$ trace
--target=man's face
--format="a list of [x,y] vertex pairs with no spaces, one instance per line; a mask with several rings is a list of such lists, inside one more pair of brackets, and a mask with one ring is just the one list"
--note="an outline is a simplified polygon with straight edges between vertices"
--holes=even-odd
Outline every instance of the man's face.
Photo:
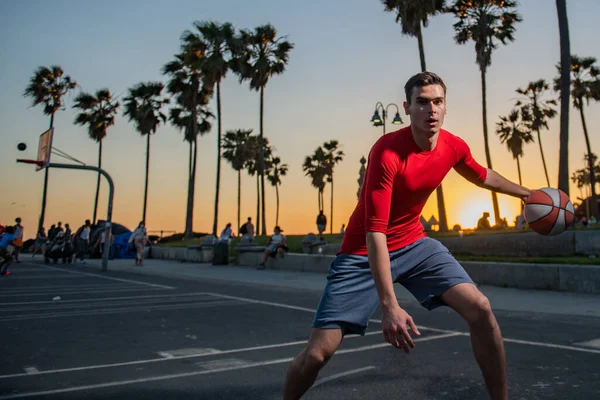
[[410,116],[411,124],[417,131],[427,133],[432,136],[439,132],[443,124],[444,118],[446,114],[446,102],[444,90],[442,86],[435,84],[422,87],[415,87],[412,92],[411,99],[411,103],[404,102],[404,107],[406,114]]

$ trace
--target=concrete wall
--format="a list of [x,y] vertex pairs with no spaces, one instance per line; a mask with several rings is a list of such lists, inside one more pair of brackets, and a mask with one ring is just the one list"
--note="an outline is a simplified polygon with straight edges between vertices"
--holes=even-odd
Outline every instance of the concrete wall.
[[[556,236],[544,236],[531,232],[482,235],[459,237],[436,237],[435,239],[441,242],[452,252],[458,254],[509,256],[551,256],[600,255],[600,230],[592,230],[588,231],[569,231]],[[341,244],[327,244],[324,249],[323,253],[333,255],[340,251]]]
[[[553,290],[584,293],[600,293],[600,268],[596,266],[545,264],[510,263],[476,262],[460,262],[473,280],[478,284],[525,289]],[[294,253],[286,255],[283,259],[277,258],[269,258],[266,265],[270,269],[281,269],[297,271],[305,271],[327,273],[331,262],[336,257],[331,255],[311,255]],[[253,252],[248,252],[238,255],[237,265],[254,267],[258,265],[263,253]]]
[[190,262],[207,263],[212,262],[212,249],[208,250],[209,249],[200,250],[202,249],[189,249],[185,247],[165,247],[153,246],[150,253],[151,253],[150,258],[159,259],[174,260]]

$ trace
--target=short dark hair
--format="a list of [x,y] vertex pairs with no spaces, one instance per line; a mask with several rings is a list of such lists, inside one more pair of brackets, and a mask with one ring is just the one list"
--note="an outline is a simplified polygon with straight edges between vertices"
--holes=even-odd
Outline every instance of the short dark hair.
[[411,77],[404,86],[407,104],[408,102],[410,105],[413,88],[418,87],[422,87],[432,85],[440,85],[444,90],[444,97],[446,94],[447,89],[442,79],[436,74],[432,72],[421,72]]

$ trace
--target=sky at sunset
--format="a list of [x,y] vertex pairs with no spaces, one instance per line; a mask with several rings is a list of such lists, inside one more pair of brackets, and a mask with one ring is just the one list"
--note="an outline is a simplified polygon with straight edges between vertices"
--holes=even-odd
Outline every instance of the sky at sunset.
[[[289,234],[304,234],[314,230],[318,211],[317,192],[302,171],[302,160],[326,140],[338,139],[346,159],[335,169],[334,232],[346,223],[357,201],[359,162],[382,133],[369,122],[376,102],[402,104],[404,82],[420,70],[417,40],[403,36],[393,14],[384,12],[380,0],[208,0],[55,1],[9,0],[0,2],[0,224],[12,223],[17,215],[23,219],[26,237],[33,237],[40,211],[43,177],[33,166],[14,163],[16,158],[36,158],[38,136],[50,125],[42,106],[34,107],[22,94],[37,66],[60,65],[80,86],[66,98],[66,109],[56,113],[54,146],[93,166],[97,159],[97,144],[88,137],[87,128],[73,125],[76,112],[72,107],[74,96],[81,91],[93,92],[106,86],[122,102],[129,88],[141,81],[166,81],[160,70],[179,51],[180,35],[197,20],[229,21],[238,29],[271,23],[294,44],[285,74],[271,78],[265,92],[265,135],[289,169],[281,187],[280,225]],[[494,132],[498,116],[508,114],[517,98],[516,89],[538,79],[553,80],[559,58],[559,34],[554,0],[524,0],[518,9],[524,20],[518,24],[514,42],[495,50],[487,76],[489,133],[494,170],[517,182],[517,164]],[[434,16],[423,34],[428,69],[439,74],[446,81],[448,110],[444,128],[466,140],[478,162],[485,165],[482,125],[480,76],[472,43],[460,46],[453,43],[453,15]],[[147,225],[150,231],[163,230],[184,231],[187,189],[188,147],[179,131],[166,124],[152,138],[149,197]],[[113,220],[132,228],[141,220],[144,184],[145,142],[120,110],[115,125],[108,130],[103,149],[103,166],[113,178],[116,186]],[[92,216],[96,176],[86,171],[51,170],[45,227],[60,220],[76,227]],[[449,223],[473,228],[483,211],[492,211],[491,193],[470,184],[452,170],[443,183]],[[212,229],[216,171],[216,121],[211,132],[200,138],[194,221],[195,232],[208,232]],[[259,95],[230,73],[222,84],[223,132],[234,128],[259,130]],[[600,58],[599,0],[567,0],[572,54]],[[219,222],[219,230],[237,218],[237,175],[223,160]],[[526,145],[522,163],[523,185],[533,188],[546,186],[538,143]],[[583,167],[585,144],[579,113],[572,107],[570,121],[570,174]],[[552,186],[558,185],[559,120],[557,115],[542,138]],[[248,216],[256,217],[256,181],[245,174],[242,179],[242,221]],[[600,155],[600,103],[585,108],[592,150]],[[499,194],[501,215],[512,224],[519,210],[518,200]],[[275,223],[275,189],[267,186],[267,226],[270,231]],[[103,181],[98,217],[106,217],[107,186]],[[423,211],[425,218],[438,213],[434,194]],[[329,218],[330,187],[325,188],[326,214]],[[16,151],[19,141],[29,144],[25,152]],[[571,199],[577,202],[578,188],[571,186]],[[398,127],[388,123],[388,132]],[[209,108],[217,112],[213,99]]]

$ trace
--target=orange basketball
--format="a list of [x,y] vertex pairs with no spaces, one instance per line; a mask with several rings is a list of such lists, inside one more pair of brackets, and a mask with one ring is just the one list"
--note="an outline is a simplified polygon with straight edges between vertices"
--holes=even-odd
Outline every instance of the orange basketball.
[[557,235],[563,232],[571,225],[574,215],[574,207],[568,196],[561,190],[553,188],[543,188],[531,192],[524,208],[524,215],[525,219],[532,230],[542,235],[546,235],[550,236]]

